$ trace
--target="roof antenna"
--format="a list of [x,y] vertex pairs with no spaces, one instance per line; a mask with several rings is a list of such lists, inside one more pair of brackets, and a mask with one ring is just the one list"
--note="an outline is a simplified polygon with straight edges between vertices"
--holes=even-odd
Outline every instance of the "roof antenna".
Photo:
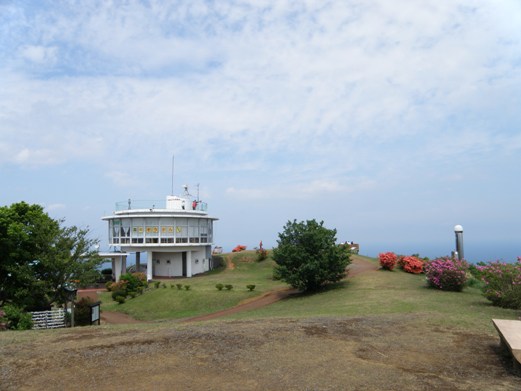
[[174,193],[174,153],[172,156],[172,169],[171,186],[171,194],[173,197]]

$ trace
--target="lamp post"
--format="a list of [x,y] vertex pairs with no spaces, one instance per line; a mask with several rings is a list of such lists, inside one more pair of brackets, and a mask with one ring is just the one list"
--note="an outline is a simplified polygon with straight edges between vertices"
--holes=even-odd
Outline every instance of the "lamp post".
[[461,260],[464,258],[463,241],[463,227],[460,225],[456,225],[454,228],[456,243],[456,250],[458,255],[458,259]]
[[74,327],[74,301],[76,297],[77,289],[74,284],[69,283],[65,283],[63,287],[64,290],[66,295],[66,300],[71,302],[71,327]]

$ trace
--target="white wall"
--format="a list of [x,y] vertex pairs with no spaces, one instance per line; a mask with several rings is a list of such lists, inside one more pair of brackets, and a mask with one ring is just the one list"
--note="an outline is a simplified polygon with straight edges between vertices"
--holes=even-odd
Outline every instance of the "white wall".
[[195,247],[185,248],[180,252],[165,252],[153,251],[152,256],[154,271],[154,276],[163,277],[182,277],[182,252],[187,251],[191,251],[191,257],[192,275],[203,273],[209,270],[209,265],[210,261],[207,257],[206,245],[205,247]]

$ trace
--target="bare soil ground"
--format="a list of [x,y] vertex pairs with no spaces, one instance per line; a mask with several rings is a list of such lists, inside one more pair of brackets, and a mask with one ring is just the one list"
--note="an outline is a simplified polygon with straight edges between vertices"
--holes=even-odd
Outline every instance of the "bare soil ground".
[[1,389],[6,390],[179,390],[520,390],[520,380],[510,372],[509,360],[500,355],[497,336],[426,326],[420,314],[405,315],[389,315],[373,317],[292,319],[191,323],[164,322],[157,324],[120,325],[28,332],[33,334],[9,332],[0,333],[0,367]]
[[[511,374],[511,360],[501,354],[497,335],[429,325],[423,314],[357,317],[217,321],[193,323],[165,322],[40,331],[0,333],[0,390],[15,390],[282,390],[520,390],[521,379]],[[361,264],[351,266],[351,276],[374,269],[374,265]]]

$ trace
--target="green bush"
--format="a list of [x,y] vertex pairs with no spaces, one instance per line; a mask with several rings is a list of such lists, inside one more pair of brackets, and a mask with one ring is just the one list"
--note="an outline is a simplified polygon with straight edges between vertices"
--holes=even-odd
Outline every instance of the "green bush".
[[220,291],[224,288],[224,285],[220,283],[219,283],[215,285],[216,289]]
[[167,288],[167,287],[166,283],[162,283],[162,288]]
[[517,309],[521,309],[521,258],[518,258],[518,262],[514,263],[497,262],[490,262],[484,266],[477,267],[479,273],[484,284],[483,291],[485,297],[493,303],[493,305],[505,308]]
[[120,283],[126,283],[125,288],[128,292],[132,291],[136,291],[138,287],[143,286],[145,285],[146,281],[146,275],[143,273],[139,273],[135,272],[137,273],[126,273],[120,276]]
[[160,281],[155,281],[154,284],[154,286],[156,289],[159,288],[159,287],[161,283]]
[[176,286],[178,290],[182,290],[183,286],[183,285],[179,283],[177,284],[176,285]]
[[95,302],[90,298],[84,297],[75,303],[74,314],[74,320],[75,326],[82,326],[91,324],[91,305]]
[[126,298],[127,294],[127,291],[125,290],[116,290],[112,292],[111,296],[113,300],[117,301],[116,298],[118,297],[122,297]]
[[251,284],[246,286],[249,291],[253,291],[255,289],[256,285]]
[[3,308],[4,314],[4,318],[6,321],[6,325],[8,329],[17,330],[27,330],[31,329],[33,325],[32,316],[31,314],[22,310],[22,308],[12,305],[7,305]]
[[227,284],[226,283],[225,288],[229,291],[233,289],[233,285],[229,284]]
[[186,291],[190,290],[190,285],[184,285],[185,290],[188,290]]
[[277,264],[277,274],[281,279],[295,288],[308,292],[315,291],[327,284],[339,281],[346,276],[346,268],[351,262],[348,253],[336,245],[336,230],[324,227],[322,222],[311,220],[304,222],[299,222],[295,220],[292,222],[288,221],[282,233],[279,233],[278,246],[272,251],[272,257]]
[[117,296],[115,299],[115,301],[119,303],[120,304],[121,304],[125,303],[125,299],[126,300],[124,296]]

